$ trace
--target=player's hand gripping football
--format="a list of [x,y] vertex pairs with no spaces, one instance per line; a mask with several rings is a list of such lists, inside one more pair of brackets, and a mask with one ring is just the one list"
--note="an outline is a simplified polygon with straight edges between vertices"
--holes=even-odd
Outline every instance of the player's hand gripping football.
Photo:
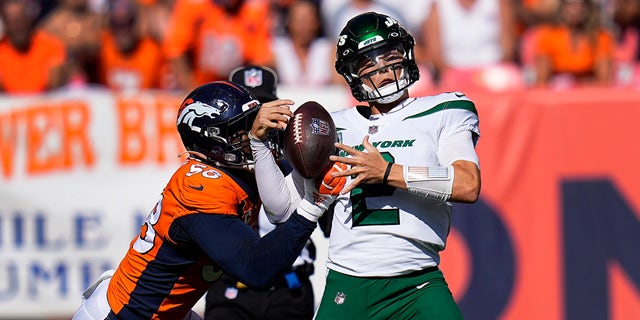
[[309,220],[316,222],[335,200],[346,183],[346,177],[333,177],[331,173],[338,172],[342,172],[348,168],[346,164],[338,162],[334,162],[332,166],[325,170],[324,173],[314,179],[305,179],[304,183],[305,191],[304,197],[300,203],[297,212]]
[[250,131],[251,135],[252,136],[260,140],[265,140],[267,137],[270,130],[285,130],[288,120],[293,114],[291,107],[294,103],[294,101],[287,99],[279,99],[262,104]]

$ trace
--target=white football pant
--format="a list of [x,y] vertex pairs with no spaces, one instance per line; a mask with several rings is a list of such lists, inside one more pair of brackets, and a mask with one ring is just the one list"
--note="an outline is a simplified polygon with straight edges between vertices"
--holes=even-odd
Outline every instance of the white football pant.
[[[110,280],[115,270],[107,270],[92,285],[83,292],[82,304],[75,313],[72,320],[104,320],[110,312],[110,307],[107,298],[107,291]],[[203,320],[198,314],[191,310],[183,320]]]

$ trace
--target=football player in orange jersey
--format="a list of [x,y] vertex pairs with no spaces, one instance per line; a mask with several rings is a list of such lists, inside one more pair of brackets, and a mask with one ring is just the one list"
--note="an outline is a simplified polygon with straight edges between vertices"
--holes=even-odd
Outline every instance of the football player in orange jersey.
[[[170,179],[157,203],[142,226],[140,234],[132,240],[128,251],[115,272],[106,272],[83,295],[83,302],[72,319],[200,319],[191,308],[224,272],[253,288],[266,288],[289,269],[316,227],[318,219],[335,199],[336,195],[318,192],[314,179],[305,179],[305,193],[294,214],[274,230],[261,238],[253,228],[261,204],[252,167],[253,161],[250,145],[249,132],[260,108],[259,102],[244,88],[232,82],[221,81],[205,84],[195,89],[184,100],[178,112],[177,127],[189,156]],[[294,101],[282,99],[267,103],[265,107],[281,106],[287,109]],[[344,186],[345,180],[334,179],[335,185]],[[269,145],[277,152],[277,143],[274,138]]]

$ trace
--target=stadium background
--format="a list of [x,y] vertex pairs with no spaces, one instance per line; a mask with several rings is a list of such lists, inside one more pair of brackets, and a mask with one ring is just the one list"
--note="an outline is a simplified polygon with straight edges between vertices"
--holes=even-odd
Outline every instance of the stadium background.
[[[640,90],[580,87],[568,90],[468,91],[467,95],[476,102],[480,118],[481,137],[477,148],[481,161],[483,185],[479,203],[455,206],[451,233],[442,266],[466,319],[640,319],[640,169],[640,149],[637,141],[640,112]],[[34,97],[0,97],[0,319],[65,319],[78,307],[82,290],[105,269],[115,267],[176,166],[181,148],[175,130],[175,110],[182,96],[151,91],[128,95],[98,89],[64,90]],[[341,87],[314,89],[284,87],[279,90],[279,96],[291,98],[299,105],[308,100],[316,100],[332,111],[350,104],[348,93]],[[318,231],[312,236],[320,250],[313,280],[318,300],[322,291],[327,242]]]

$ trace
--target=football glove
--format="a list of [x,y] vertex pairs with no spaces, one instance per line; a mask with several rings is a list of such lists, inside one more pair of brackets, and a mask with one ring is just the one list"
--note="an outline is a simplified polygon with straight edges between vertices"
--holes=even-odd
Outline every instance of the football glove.
[[318,176],[316,179],[316,186],[320,194],[327,194],[331,195],[338,196],[346,184],[346,177],[332,177],[330,173],[337,172],[341,172],[348,169],[348,165],[340,162],[334,162],[332,166],[324,172],[324,175]]
[[297,212],[308,220],[316,222],[335,200],[346,183],[346,177],[332,177],[330,173],[343,171],[347,168],[345,164],[339,163],[335,163],[330,167],[321,175],[314,179],[305,179],[304,183],[305,193],[303,198],[298,207]]

